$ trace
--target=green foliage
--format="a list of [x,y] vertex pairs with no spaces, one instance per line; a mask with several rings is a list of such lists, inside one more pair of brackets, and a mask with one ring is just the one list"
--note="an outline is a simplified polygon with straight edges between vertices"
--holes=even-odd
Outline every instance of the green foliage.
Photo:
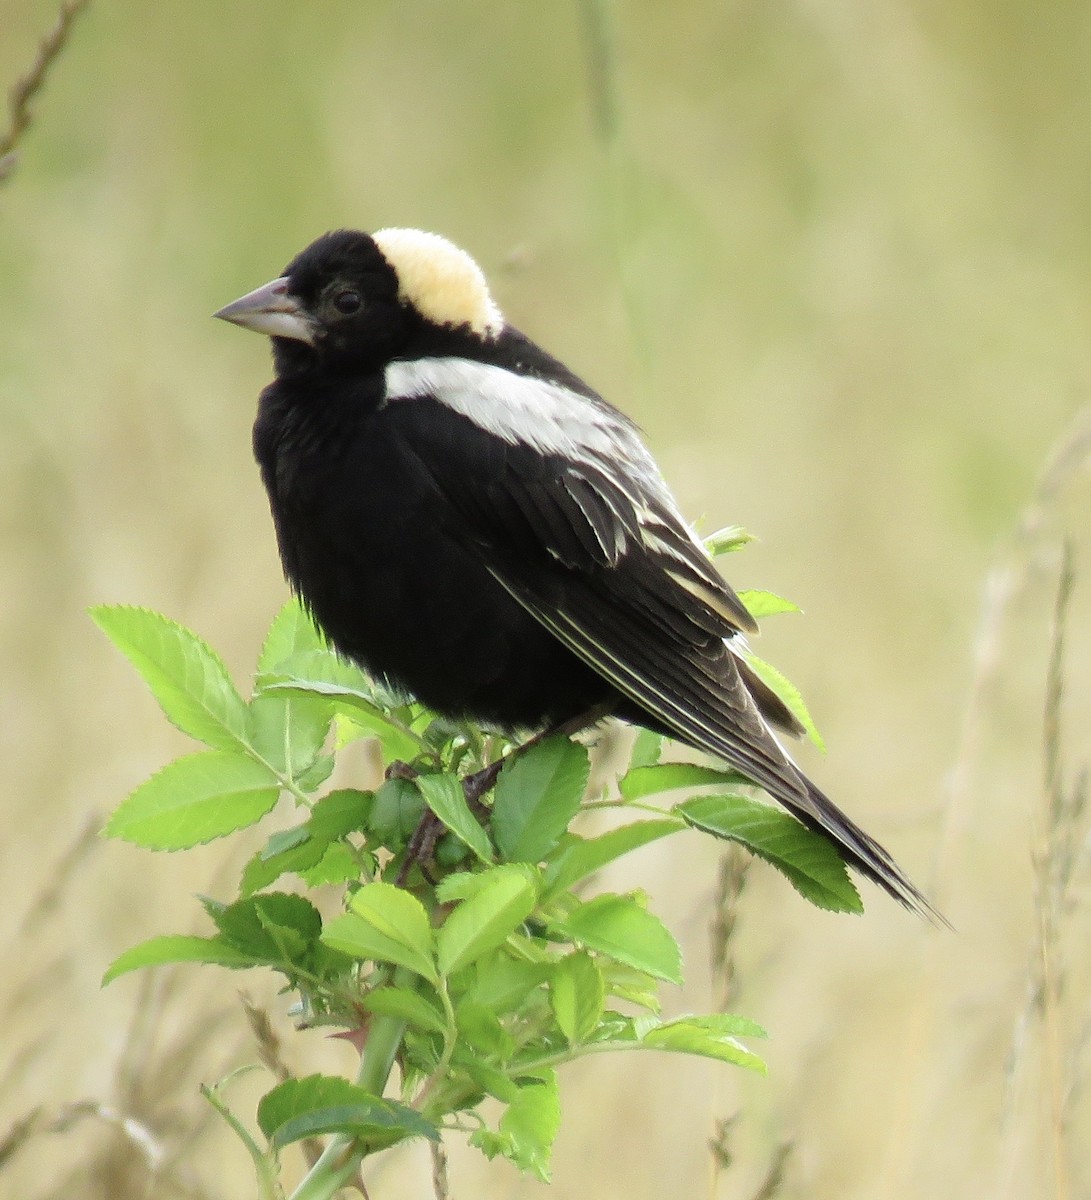
[[[239,694],[219,657],[196,635],[158,614],[130,607],[96,609],[93,617],[143,676],[168,719],[207,748],[169,764],[124,800],[107,823],[106,833],[155,850],[180,850],[254,826],[285,796],[302,812],[271,833],[243,869],[235,899],[202,901],[214,929],[208,936],[155,936],[119,956],[106,973],[107,982],[138,968],[184,962],[273,969],[297,995],[306,1020],[345,1031],[364,1046],[357,1080],[315,1076],[282,1082],[263,1097],[256,1118],[266,1145],[226,1108],[219,1086],[205,1093],[244,1141],[262,1179],[276,1179],[279,1148],[302,1138],[332,1134],[331,1145],[294,1194],[300,1200],[330,1196],[359,1159],[406,1139],[462,1129],[488,1157],[501,1156],[545,1181],[561,1115],[555,1068],[587,1054],[650,1049],[708,1057],[760,1072],[765,1065],[740,1039],[763,1036],[755,1023],[727,1014],[660,1020],[658,987],[683,979],[680,947],[640,892],[585,894],[598,870],[650,842],[692,829],[739,842],[782,871],[804,896],[821,907],[858,912],[860,900],[833,848],[789,816],[735,790],[747,783],[735,770],[660,761],[662,738],[642,731],[625,772],[594,804],[627,818],[614,828],[588,837],[578,832],[590,774],[587,748],[560,736],[517,749],[393,698],[330,650],[294,601],[275,620],[261,652],[252,696]],[[360,736],[377,739],[390,766],[378,789],[324,788],[338,748]],[[302,891],[330,884],[343,888],[343,910],[326,920]],[[790,611],[790,604],[766,593],[746,594],[756,612]],[[393,1062],[400,1064],[401,1090],[396,1099],[384,1096]],[[480,1108],[490,1096],[504,1106],[494,1126]],[[667,793],[708,789],[672,805],[660,801]],[[728,530],[722,549],[739,548],[746,535]],[[504,755],[496,780],[481,773]]]

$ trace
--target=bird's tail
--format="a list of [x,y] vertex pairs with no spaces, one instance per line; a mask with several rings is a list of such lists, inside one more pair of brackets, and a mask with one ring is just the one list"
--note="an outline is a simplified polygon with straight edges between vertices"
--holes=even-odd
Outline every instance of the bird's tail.
[[805,790],[805,798],[779,788],[773,795],[804,824],[835,842],[846,863],[874,882],[899,902],[937,925],[949,926],[949,922],[913,883],[884,848],[846,815],[796,767],[796,773]]

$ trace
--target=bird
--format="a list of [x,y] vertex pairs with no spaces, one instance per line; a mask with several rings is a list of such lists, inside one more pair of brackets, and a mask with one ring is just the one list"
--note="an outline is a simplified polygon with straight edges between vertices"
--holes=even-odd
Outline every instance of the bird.
[[270,337],[275,379],[260,393],[252,445],[268,497],[285,577],[337,652],[441,715],[507,731],[540,731],[609,714],[675,739],[730,765],[836,848],[843,861],[910,909],[933,918],[936,911],[884,848],[836,806],[790,758],[781,737],[803,732],[798,720],[748,663],[746,638],[758,625],[688,524],[635,424],[566,366],[505,320],[475,259],[437,233],[388,227],[373,233],[341,228],[321,235],[294,258],[278,277],[219,310],[214,316]]

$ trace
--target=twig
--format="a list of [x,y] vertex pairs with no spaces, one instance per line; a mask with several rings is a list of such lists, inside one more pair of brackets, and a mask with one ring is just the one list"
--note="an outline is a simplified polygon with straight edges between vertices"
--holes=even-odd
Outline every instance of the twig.
[[773,1200],[779,1191],[783,1183],[794,1147],[792,1142],[784,1142],[779,1145],[774,1152],[770,1166],[765,1178],[753,1196],[751,1200]]
[[721,855],[718,874],[718,884],[714,915],[710,930],[713,983],[717,991],[717,1007],[719,1011],[728,1011],[736,999],[738,991],[737,971],[732,944],[732,939],[738,919],[738,904],[745,886],[752,859],[743,853],[740,847],[732,845]]
[[[240,990],[239,997],[256,1044],[260,1063],[282,1084],[294,1076],[282,1055],[280,1041],[274,1029],[267,1010],[255,1003],[245,991]],[[309,1168],[313,1167],[322,1153],[323,1145],[317,1137],[301,1139],[300,1148]]]
[[933,865],[931,894],[940,901],[952,856],[971,822],[971,774],[985,725],[986,703],[1004,664],[1003,636],[1009,611],[1026,586],[1038,561],[1044,532],[1060,495],[1091,465],[1091,407],[1080,411],[1049,457],[1007,547],[986,576],[973,651],[972,673],[954,763],[946,782],[943,809],[945,815],[939,831]]
[[45,82],[50,69],[68,43],[72,27],[76,19],[90,4],[90,0],[66,0],[62,4],[55,25],[40,42],[37,56],[27,73],[17,80],[9,92],[9,124],[5,133],[0,136],[0,183],[9,177],[17,164],[15,149],[33,122],[32,104]]
[[448,1173],[448,1160],[442,1142],[432,1142],[430,1146],[432,1162],[432,1181],[434,1194],[437,1200],[450,1200],[450,1191]]

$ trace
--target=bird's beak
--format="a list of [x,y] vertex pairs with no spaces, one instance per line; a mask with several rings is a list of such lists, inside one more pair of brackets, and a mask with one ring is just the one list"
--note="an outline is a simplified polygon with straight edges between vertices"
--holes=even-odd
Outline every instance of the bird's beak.
[[296,299],[288,294],[289,280],[283,276],[245,295],[216,312],[214,316],[253,331],[271,336],[299,340],[311,346],[315,341],[315,324]]

